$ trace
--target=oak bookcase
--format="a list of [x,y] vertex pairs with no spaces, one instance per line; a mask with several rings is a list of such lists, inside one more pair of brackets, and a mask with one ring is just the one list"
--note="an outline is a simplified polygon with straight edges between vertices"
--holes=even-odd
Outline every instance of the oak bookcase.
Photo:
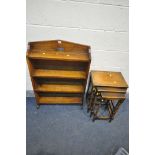
[[84,45],[79,44],[61,40],[53,40],[49,41],[45,41],[29,42],[27,52],[27,62],[32,83],[37,105],[37,109],[40,105],[47,104],[76,104],[83,105],[83,100],[84,98],[88,75],[91,61],[90,46]]

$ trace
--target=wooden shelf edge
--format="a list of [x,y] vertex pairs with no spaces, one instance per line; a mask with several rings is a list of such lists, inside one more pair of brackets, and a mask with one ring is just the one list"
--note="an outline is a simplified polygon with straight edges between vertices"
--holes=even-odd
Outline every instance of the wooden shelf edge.
[[[27,57],[30,59],[48,60],[52,60],[65,61],[85,62],[89,62],[90,60],[89,55],[85,53],[84,55],[84,53],[80,55],[80,54],[68,52],[64,53],[66,52],[60,54],[59,51],[51,51],[52,52],[55,52],[53,53],[52,53],[51,54],[49,50],[48,52],[46,51],[38,52],[28,51],[27,53]],[[55,53],[59,52],[57,53],[59,53],[59,55]]]

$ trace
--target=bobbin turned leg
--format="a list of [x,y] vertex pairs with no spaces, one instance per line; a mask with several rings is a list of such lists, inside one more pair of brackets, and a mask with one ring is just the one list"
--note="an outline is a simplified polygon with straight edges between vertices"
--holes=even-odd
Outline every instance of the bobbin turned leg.
[[90,111],[90,117],[93,115],[95,107],[96,103],[95,105],[97,97],[96,94],[97,96],[97,92],[95,90],[94,93],[93,96],[94,94],[93,98],[91,102]]
[[95,96],[95,88],[92,88],[90,96],[90,101],[88,102],[87,111],[88,113],[92,108],[92,106],[94,102]]
[[111,101],[110,99],[108,104],[109,116],[109,122],[113,121],[112,120],[113,110],[114,108],[112,99]]
[[94,106],[93,117],[92,121],[94,122],[98,117],[97,117],[99,110],[101,106],[100,102],[99,104],[95,104]]
[[93,98],[90,110],[90,116],[91,118],[94,112],[95,106],[94,100],[95,102],[95,95],[94,98]]
[[113,120],[115,115],[124,101],[126,99],[122,99],[118,100],[118,101],[116,105],[113,110],[112,114],[109,121],[110,122]]

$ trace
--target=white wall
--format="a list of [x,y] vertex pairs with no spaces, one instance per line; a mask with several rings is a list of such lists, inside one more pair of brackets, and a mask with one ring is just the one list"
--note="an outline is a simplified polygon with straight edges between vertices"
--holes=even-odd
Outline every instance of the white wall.
[[[129,63],[128,56],[129,56],[128,29],[128,15],[129,11],[128,0],[27,0],[27,42],[31,41],[59,39],[90,45],[91,49],[92,58],[91,69],[121,71],[128,82]],[[29,76],[27,69],[27,90],[32,90],[31,82]]]

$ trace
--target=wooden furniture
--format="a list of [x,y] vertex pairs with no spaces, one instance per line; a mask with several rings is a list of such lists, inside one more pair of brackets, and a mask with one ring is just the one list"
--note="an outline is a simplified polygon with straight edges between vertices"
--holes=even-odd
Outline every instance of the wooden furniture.
[[42,104],[78,104],[82,105],[86,87],[87,79],[88,74],[91,60],[90,51],[90,46],[69,42],[61,40],[55,40],[51,41],[45,41],[31,42],[28,44],[27,57],[27,62],[31,79],[36,100],[37,108]]
[[[89,85],[88,88],[87,95],[88,103],[88,107],[87,111],[89,112],[90,110],[90,116],[94,115],[93,116],[93,121],[95,121],[95,119],[107,119],[111,121],[114,117],[116,113],[125,99],[126,91],[128,87],[128,86],[124,78],[120,72],[116,72],[100,71],[92,71],[90,75]],[[106,110],[107,108],[109,113],[108,116],[99,116],[99,112],[101,108],[102,105],[104,105]]]

